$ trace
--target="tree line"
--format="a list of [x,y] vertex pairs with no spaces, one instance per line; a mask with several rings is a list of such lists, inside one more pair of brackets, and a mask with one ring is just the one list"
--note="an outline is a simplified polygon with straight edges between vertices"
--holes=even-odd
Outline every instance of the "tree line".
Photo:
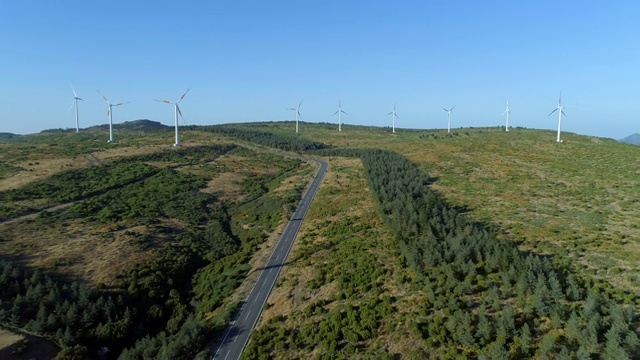
[[633,295],[573,274],[566,265],[554,263],[550,257],[520,250],[514,241],[501,241],[484,225],[471,221],[462,210],[448,204],[443,197],[428,187],[432,180],[414,164],[397,153],[380,150],[325,150],[320,154],[338,156],[357,156],[362,159],[369,184],[375,195],[386,225],[396,234],[398,251],[402,254],[407,266],[420,274],[418,284],[427,297],[414,324],[414,330],[420,334],[432,350],[432,355],[446,358],[486,356],[493,359],[530,357],[585,358],[596,357],[622,359],[634,357],[639,351],[637,306],[639,300]]

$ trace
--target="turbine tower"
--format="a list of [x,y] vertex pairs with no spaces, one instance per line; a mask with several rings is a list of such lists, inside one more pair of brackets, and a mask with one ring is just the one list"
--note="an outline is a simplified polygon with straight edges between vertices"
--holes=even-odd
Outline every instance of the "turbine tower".
[[190,88],[183,93],[183,94],[176,102],[172,102],[168,100],[158,100],[154,99],[155,101],[164,103],[174,105],[175,119],[175,141],[174,146],[180,146],[179,135],[178,116],[182,117],[184,121],[184,119],[178,104],[183,100],[188,92],[189,92]]
[[103,98],[108,105],[107,116],[108,114],[109,120],[109,143],[114,143],[113,134],[112,111],[112,107],[124,105],[129,103],[130,102],[124,103],[111,104],[107,98],[102,94],[98,91],[98,92]]
[[450,133],[451,119],[451,113],[453,109],[454,109],[456,105],[455,105],[449,109],[444,108],[442,109],[448,113],[448,133]]
[[392,115],[392,133],[395,133],[395,122],[396,118],[399,118],[396,113],[396,104],[394,104],[393,111],[387,114],[387,116]]
[[79,126],[78,107],[78,100],[83,101],[85,101],[83,99],[78,97],[76,92],[72,85],[70,84],[71,87],[74,95],[74,99],[69,109],[70,111],[71,109],[71,108],[75,106],[75,115],[76,129],[76,133],[80,132],[79,131]]
[[339,131],[341,131],[341,116],[344,112],[345,115],[349,115],[347,113],[342,110],[341,106],[341,102],[339,100],[339,107],[337,111],[331,116],[338,114],[339,120]]
[[557,137],[557,141],[558,143],[562,142],[561,139],[561,125],[562,117],[563,115],[567,116],[564,112],[564,106],[562,106],[561,101],[561,92],[558,101],[558,106],[547,116],[551,116],[554,112],[558,111],[558,124]]
[[502,114],[505,115],[506,113],[506,132],[510,131],[509,130],[509,119],[510,111],[508,102],[507,101],[506,109],[504,113]]
[[299,126],[298,124],[300,119],[302,118],[299,110],[303,101],[303,99],[298,105],[296,108],[289,108],[285,110],[290,110],[295,111],[296,117],[296,133],[300,132],[299,131]]

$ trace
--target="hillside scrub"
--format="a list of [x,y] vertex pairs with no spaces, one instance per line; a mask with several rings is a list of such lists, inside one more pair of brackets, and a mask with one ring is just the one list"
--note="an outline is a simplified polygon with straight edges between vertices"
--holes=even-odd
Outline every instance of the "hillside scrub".
[[428,189],[431,179],[398,153],[379,150],[328,150],[321,154],[359,156],[364,163],[369,184],[377,199],[386,224],[397,235],[397,245],[408,266],[422,276],[417,281],[427,297],[415,320],[415,331],[421,334],[433,352],[432,356],[451,357],[460,356],[486,356],[490,358],[545,356],[562,353],[568,357],[600,355],[606,358],[625,358],[637,353],[640,345],[636,332],[638,323],[636,302],[628,302],[631,295],[596,286],[570,273],[567,268],[554,267],[548,257],[519,250],[514,242],[497,240],[496,235],[482,225],[468,220],[461,210],[448,205],[440,195]]
[[[46,337],[63,348],[58,357],[93,356],[106,348],[110,358],[136,359],[163,358],[189,359],[202,350],[205,343],[223,329],[231,314],[233,305],[213,318],[207,318],[211,312],[217,311],[244,279],[249,268],[247,262],[260,244],[300,198],[303,187],[296,186],[286,192],[272,192],[283,180],[297,172],[301,161],[280,158],[271,160],[269,171],[245,181],[243,202],[221,201],[214,194],[200,191],[215,172],[225,169],[210,168],[210,172],[179,171],[181,167],[210,163],[224,152],[233,151],[262,166],[260,155],[230,146],[213,146],[165,152],[116,160],[114,164],[61,174],[48,182],[58,190],[28,191],[21,189],[10,193],[27,198],[64,196],[57,191],[67,191],[66,198],[91,194],[68,208],[43,215],[34,220],[40,227],[53,228],[60,224],[81,222],[85,226],[114,229],[144,226],[149,232],[130,234],[137,240],[129,246],[144,248],[154,254],[146,261],[123,271],[109,284],[96,288],[49,274],[42,270],[25,269],[9,261],[0,262],[0,324],[22,328]],[[147,170],[144,177],[118,175],[136,173],[128,168]],[[83,180],[75,187],[61,180],[70,178]],[[98,188],[100,175],[106,185]]]
[[37,211],[42,205],[37,207],[16,205],[16,202],[43,201],[48,206],[61,203],[84,199],[98,195],[112,189],[116,189],[132,183],[138,182],[158,173],[159,169],[144,162],[153,161],[175,161],[179,160],[181,164],[190,164],[211,160],[233,149],[233,145],[212,145],[214,146],[184,148],[177,151],[164,151],[151,154],[122,158],[102,165],[76,170],[69,170],[58,173],[45,180],[30,183],[18,189],[4,191],[0,192],[0,221]]

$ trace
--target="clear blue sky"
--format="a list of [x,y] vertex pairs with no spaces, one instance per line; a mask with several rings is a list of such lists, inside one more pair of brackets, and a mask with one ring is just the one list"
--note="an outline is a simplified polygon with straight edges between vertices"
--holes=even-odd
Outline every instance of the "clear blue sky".
[[176,100],[188,86],[192,89],[181,105],[187,124],[199,124],[292,119],[293,112],[284,110],[305,99],[301,110],[304,121],[333,121],[339,99],[348,115],[342,119],[347,123],[390,127],[391,119],[386,115],[397,102],[399,128],[446,128],[446,114],[441,108],[455,105],[452,127],[503,125],[505,104],[509,100],[512,125],[554,130],[558,117],[546,117],[555,107],[561,90],[567,118],[562,121],[564,130],[585,134],[620,138],[640,130],[640,2],[636,1],[216,1],[0,1],[0,132],[31,133],[44,129],[75,126],[74,114],[68,110],[73,98],[69,81],[86,101],[79,104],[81,128],[107,122],[106,105],[96,92],[97,88],[114,102],[131,101],[128,105],[114,109],[114,122],[146,118],[172,124],[172,107],[151,101],[155,98]]

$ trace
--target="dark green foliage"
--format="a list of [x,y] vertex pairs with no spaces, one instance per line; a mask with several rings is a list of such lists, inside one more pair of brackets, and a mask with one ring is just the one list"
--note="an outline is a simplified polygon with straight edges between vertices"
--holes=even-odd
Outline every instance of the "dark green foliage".
[[[84,169],[63,171],[56,174],[45,180],[30,183],[21,188],[0,192],[0,220],[26,214],[38,210],[27,207],[19,207],[12,202],[27,200],[47,199],[50,204],[61,203],[95,197],[99,195],[108,196],[114,196],[109,190],[116,190],[129,185],[138,185],[162,171],[171,171],[171,169],[160,170],[159,168],[143,163],[147,161],[168,161],[177,162],[183,165],[208,162],[233,149],[234,145],[214,145],[205,147],[193,147],[124,158],[105,164]],[[179,198],[171,206],[183,206],[198,199],[186,198]],[[164,187],[159,188],[165,192],[161,195],[170,196],[177,184],[170,183]],[[155,189],[148,187],[161,184],[144,184],[150,189]]]
[[201,350],[206,341],[207,335],[206,329],[200,321],[196,320],[194,316],[189,316],[184,322],[178,331],[171,335],[162,332],[157,336],[153,337],[146,337],[136,342],[135,346],[122,352],[119,358],[123,360],[144,359],[193,359],[197,353]]
[[203,127],[201,129],[215,133],[218,133],[259,144],[288,151],[309,151],[323,149],[329,147],[325,144],[308,140],[300,137],[288,137],[276,135],[272,133],[242,128],[241,126],[231,125],[217,125],[213,126]]
[[[553,265],[549,258],[535,254],[520,251],[513,242],[501,241],[483,225],[468,220],[461,210],[447,204],[441,196],[429,189],[430,178],[399,154],[380,150],[333,150],[319,152],[324,155],[357,156],[361,158],[366,169],[368,182],[375,195],[387,226],[395,232],[398,246],[408,265],[422,275],[421,281],[426,291],[431,294],[418,330],[430,346],[447,358],[452,347],[464,348],[467,358],[483,355],[493,358],[507,357],[505,345],[517,339],[520,345],[518,350],[521,355],[536,353],[543,357],[561,352],[566,353],[590,354],[607,352],[617,356],[634,353],[637,348],[637,336],[628,323],[632,322],[637,327],[636,313],[630,310],[625,313],[619,305],[607,307],[604,300],[610,298],[611,294],[595,288],[590,288],[570,273],[568,269]],[[548,321],[551,329],[570,327],[570,335],[560,338],[541,323]],[[477,306],[478,299],[484,299],[488,311]],[[471,332],[466,322],[459,319],[474,318]],[[571,315],[575,308],[582,308],[582,317]],[[441,317],[443,312],[451,316],[447,322]],[[585,302],[581,300],[583,293],[589,293]],[[521,306],[515,307],[507,304],[517,302]],[[629,345],[622,340],[629,337]],[[469,336],[474,335],[475,342]]]

